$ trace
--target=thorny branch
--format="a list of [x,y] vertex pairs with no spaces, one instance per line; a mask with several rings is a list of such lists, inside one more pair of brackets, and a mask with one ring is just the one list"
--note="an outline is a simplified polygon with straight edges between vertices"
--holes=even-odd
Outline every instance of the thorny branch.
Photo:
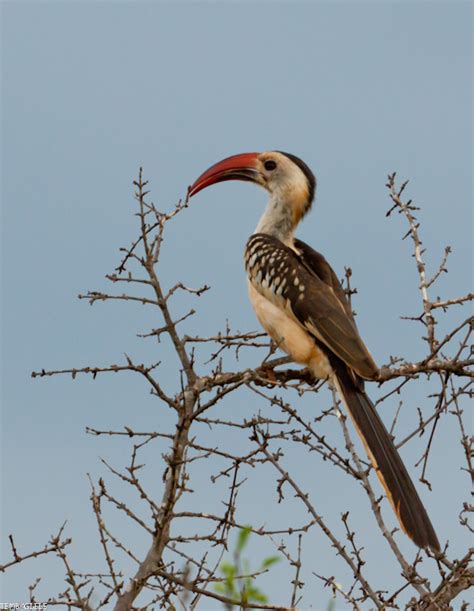
[[[126,354],[123,363],[34,371],[33,377],[97,375],[127,373],[138,374],[158,401],[156,430],[137,430],[124,424],[107,430],[87,427],[88,435],[113,437],[130,446],[130,462],[124,469],[102,461],[110,480],[90,478],[91,502],[97,528],[97,542],[102,561],[87,571],[76,570],[67,553],[72,539],[63,537],[63,529],[38,551],[21,552],[10,534],[10,559],[0,566],[0,573],[48,555],[57,556],[64,569],[66,589],[52,596],[44,579],[37,578],[28,589],[32,603],[42,599],[50,604],[83,609],[207,609],[211,601],[226,608],[259,609],[294,609],[314,604],[313,588],[320,582],[351,609],[400,609],[448,611],[474,583],[474,572],[470,565],[474,551],[466,548],[463,557],[453,559],[449,543],[437,558],[421,550],[412,560],[402,551],[401,538],[383,502],[364,454],[359,454],[336,400],[327,402],[327,384],[312,380],[308,371],[291,366],[288,358],[273,355],[274,348],[263,333],[234,330],[229,325],[207,337],[185,331],[195,307],[179,317],[173,313],[174,298],[180,291],[190,299],[200,298],[210,287],[192,289],[179,280],[165,290],[158,274],[165,229],[189,204],[180,201],[171,213],[162,213],[148,199],[147,183],[140,172],[135,187],[140,232],[124,253],[114,272],[105,277],[113,284],[145,291],[141,294],[111,294],[101,289],[79,296],[93,304],[110,301],[142,303],[159,312],[160,325],[138,335],[143,338],[168,336],[179,362],[174,391],[169,392],[170,380],[163,380],[159,361],[149,365],[136,362]],[[392,427],[399,448],[419,438],[424,442],[422,478],[427,482],[427,467],[443,422],[450,418],[456,423],[463,473],[467,473],[469,483],[473,482],[473,441],[466,418],[467,399],[472,397],[474,355],[471,348],[474,317],[458,314],[474,297],[471,292],[459,297],[432,298],[431,292],[447,269],[451,246],[446,246],[437,269],[430,273],[425,262],[418,208],[402,198],[407,182],[397,188],[393,173],[386,184],[393,204],[386,216],[396,211],[406,221],[419,281],[420,313],[406,318],[423,324],[426,353],[420,360],[393,358],[380,371],[378,409],[396,399],[397,411]],[[270,584],[270,602],[240,601],[216,591],[215,586],[224,580],[219,568],[231,549],[235,533],[250,522],[239,501],[250,481],[266,481],[273,472],[277,499],[261,499],[272,511],[251,514],[251,532],[258,544],[254,556],[276,546],[284,564],[279,580],[288,579],[288,600],[276,601]],[[374,541],[363,541],[358,529],[358,518],[348,502],[341,504],[339,517],[322,515],[322,490],[309,489],[303,471],[292,472],[290,456],[298,456],[299,463],[323,467],[320,457],[336,476],[359,483],[375,520],[371,537],[377,544],[377,555],[393,554],[401,572],[380,583],[373,579],[369,550]],[[404,392],[415,384],[427,385],[425,409],[405,407]],[[459,524],[469,538],[474,529],[468,518],[474,509],[466,497],[459,509]],[[356,294],[351,268],[345,268],[345,290],[350,299]],[[236,576],[237,580],[259,581],[268,570]],[[324,573],[329,559],[349,578]],[[229,417],[224,405],[234,396],[238,410]],[[120,516],[126,527],[121,533],[111,515]],[[335,439],[332,422],[339,424],[343,441]],[[165,424],[160,415],[172,414],[172,425]],[[411,428],[401,429],[401,418],[411,420]],[[202,483],[205,474],[208,482],[209,504]],[[286,519],[302,507],[302,518]],[[312,400],[312,411],[305,409],[305,396]],[[153,474],[152,483],[144,476],[149,465]],[[290,513],[278,513],[279,506],[290,508]],[[143,536],[148,540],[148,550],[142,547]],[[220,494],[220,504],[210,499]],[[432,496],[445,493],[435,488]]]

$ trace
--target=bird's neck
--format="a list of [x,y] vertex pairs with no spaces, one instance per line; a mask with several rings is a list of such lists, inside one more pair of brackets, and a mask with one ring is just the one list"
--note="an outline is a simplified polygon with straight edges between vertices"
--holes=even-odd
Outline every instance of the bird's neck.
[[291,247],[293,244],[293,238],[296,225],[292,208],[286,199],[280,196],[272,195],[267,205],[266,209],[259,222],[254,233],[261,233],[273,236],[285,244]]

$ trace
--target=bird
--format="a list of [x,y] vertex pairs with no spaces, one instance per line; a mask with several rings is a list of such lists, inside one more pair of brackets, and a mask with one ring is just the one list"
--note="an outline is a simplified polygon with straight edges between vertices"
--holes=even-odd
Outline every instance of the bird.
[[269,194],[267,206],[246,246],[244,255],[249,297],[258,320],[272,340],[295,362],[306,366],[314,378],[328,381],[337,392],[346,408],[402,529],[418,547],[440,552],[440,544],[427,512],[387,429],[365,390],[365,380],[378,380],[379,369],[359,334],[349,301],[336,274],[323,255],[295,237],[295,229],[310,210],[315,198],[317,182],[314,174],[305,162],[295,155],[280,150],[237,154],[223,159],[202,173],[188,189],[189,198],[211,185],[230,180],[249,181],[264,188]]

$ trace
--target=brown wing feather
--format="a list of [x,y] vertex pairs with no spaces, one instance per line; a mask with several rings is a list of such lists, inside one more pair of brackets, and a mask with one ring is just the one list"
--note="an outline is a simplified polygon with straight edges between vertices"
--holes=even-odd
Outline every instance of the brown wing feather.
[[294,244],[300,254],[300,260],[310,271],[318,276],[324,283],[330,287],[350,318],[354,320],[351,306],[337,276],[323,255],[312,248],[301,240],[295,239]]

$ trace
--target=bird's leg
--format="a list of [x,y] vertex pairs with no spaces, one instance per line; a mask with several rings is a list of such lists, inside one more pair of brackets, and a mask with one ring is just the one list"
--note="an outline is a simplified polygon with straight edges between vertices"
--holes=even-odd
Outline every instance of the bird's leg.
[[269,337],[270,342],[269,351],[267,355],[264,359],[259,369],[267,379],[274,383],[277,381],[274,371],[274,365],[267,362],[270,358],[278,349],[283,340],[284,339],[280,339],[280,341],[276,341],[271,337]]

